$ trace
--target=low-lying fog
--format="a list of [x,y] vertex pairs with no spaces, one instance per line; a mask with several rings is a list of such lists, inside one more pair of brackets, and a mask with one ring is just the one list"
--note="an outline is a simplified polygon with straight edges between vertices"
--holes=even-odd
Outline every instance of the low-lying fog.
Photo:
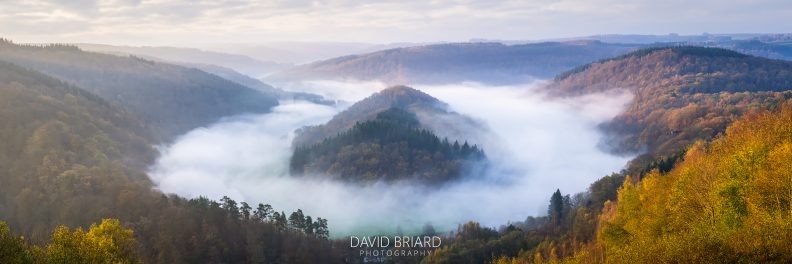
[[[189,197],[206,196],[217,200],[224,195],[252,204],[269,203],[275,208],[289,213],[299,208],[310,216],[328,218],[332,236],[359,235],[376,232],[394,232],[398,226],[406,231],[417,230],[426,222],[431,222],[438,230],[447,231],[466,221],[474,220],[491,227],[523,219],[530,215],[544,215],[552,192],[559,188],[565,194],[582,192],[596,179],[622,168],[629,158],[611,155],[596,147],[601,137],[595,126],[617,115],[631,97],[627,94],[619,93],[592,95],[574,99],[548,100],[533,90],[533,85],[493,87],[464,83],[444,86],[413,86],[449,104],[453,110],[480,120],[492,131],[479,142],[492,163],[491,172],[439,189],[428,189],[417,186],[381,184],[363,187],[334,182],[288,177],[290,143],[295,129],[305,125],[321,124],[348,105],[332,107],[303,102],[284,102],[269,114],[228,118],[210,127],[197,129],[186,134],[170,146],[162,148],[162,155],[149,173],[161,190]],[[378,83],[311,82],[292,87],[352,103],[386,87]]]

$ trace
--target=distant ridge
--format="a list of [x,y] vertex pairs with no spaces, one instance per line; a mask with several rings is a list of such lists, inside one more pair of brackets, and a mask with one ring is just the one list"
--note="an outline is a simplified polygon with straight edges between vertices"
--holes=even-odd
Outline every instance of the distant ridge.
[[499,43],[451,43],[398,48],[358,55],[350,55],[299,66],[274,74],[268,78],[275,80],[338,79],[379,80],[389,84],[414,84],[419,83],[436,84],[466,81],[473,81],[491,84],[501,84],[522,83],[536,79],[549,78],[559,73],[583,64],[626,53],[639,47],[639,45],[607,44],[596,41],[572,41],[570,42],[552,42],[511,45],[506,45]]

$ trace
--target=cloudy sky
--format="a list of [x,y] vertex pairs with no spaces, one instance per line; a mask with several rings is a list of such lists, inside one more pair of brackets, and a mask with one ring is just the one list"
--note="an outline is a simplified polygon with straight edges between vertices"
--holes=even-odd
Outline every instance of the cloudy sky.
[[558,0],[495,1],[491,0],[443,1],[422,0],[372,1],[325,1],[279,0],[257,1],[233,0],[202,1],[158,0],[0,0],[0,36],[23,42],[95,42],[113,44],[155,45],[235,42],[246,43],[273,41],[317,41],[381,43],[400,42],[463,41],[475,38],[514,40],[540,39],[611,33],[667,34],[786,32],[792,28],[792,1],[780,0]]

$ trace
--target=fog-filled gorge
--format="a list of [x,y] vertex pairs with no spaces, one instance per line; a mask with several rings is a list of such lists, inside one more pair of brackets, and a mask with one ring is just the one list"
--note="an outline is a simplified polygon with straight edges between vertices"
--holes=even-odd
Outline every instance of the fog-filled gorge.
[[[398,226],[408,232],[416,230],[429,221],[440,231],[449,231],[461,223],[474,220],[490,227],[521,220],[530,215],[545,215],[550,194],[558,188],[565,194],[582,192],[596,179],[621,169],[631,157],[613,156],[597,147],[602,136],[596,127],[619,113],[631,98],[629,94],[617,92],[567,99],[549,99],[535,89],[536,83],[519,86],[487,86],[471,83],[434,86],[417,85],[412,86],[449,104],[452,110],[481,121],[490,131],[483,136],[471,136],[472,143],[482,146],[491,164],[485,175],[473,175],[460,182],[454,182],[438,189],[408,184],[380,184],[360,186],[306,178],[292,178],[287,174],[294,130],[303,126],[324,123],[349,104],[333,107],[298,101],[283,102],[270,114],[230,117],[208,127],[194,130],[182,136],[173,145],[161,147],[161,156],[151,168],[150,175],[161,190],[189,197],[205,196],[217,200],[225,195],[251,204],[268,203],[287,212],[301,208],[306,214],[328,218],[332,236],[380,232],[394,232]],[[332,99],[353,102],[384,88],[383,83],[324,82],[286,86],[291,89],[318,93]]]

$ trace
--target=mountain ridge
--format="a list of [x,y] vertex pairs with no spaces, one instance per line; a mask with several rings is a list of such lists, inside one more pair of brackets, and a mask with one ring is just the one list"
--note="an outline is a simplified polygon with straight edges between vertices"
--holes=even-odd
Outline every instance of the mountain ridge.
[[274,74],[267,78],[272,80],[291,79],[338,79],[379,80],[389,84],[408,84],[425,83],[430,84],[472,81],[493,84],[510,84],[551,77],[558,73],[582,64],[625,53],[638,47],[637,45],[607,44],[596,41],[574,41],[572,42],[551,42],[511,45],[506,45],[499,43],[448,43],[397,48],[363,54],[344,56],[302,65]]

